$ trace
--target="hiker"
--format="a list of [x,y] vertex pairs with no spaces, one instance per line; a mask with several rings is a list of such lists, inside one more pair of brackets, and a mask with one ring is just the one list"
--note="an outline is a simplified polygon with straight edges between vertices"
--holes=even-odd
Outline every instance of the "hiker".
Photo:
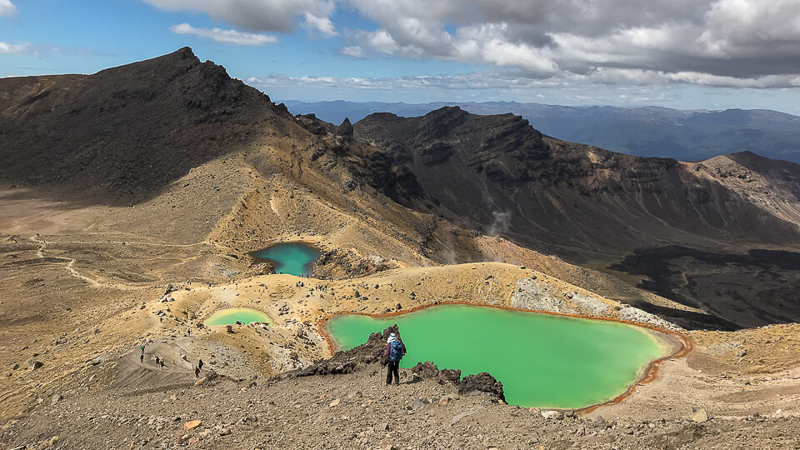
[[156,366],[160,366],[160,360],[158,356],[156,356],[155,359]]
[[145,351],[145,344],[143,344],[140,346],[141,350],[141,354],[143,355]]
[[388,368],[387,372],[386,385],[390,385],[394,376],[395,385],[399,385],[399,363],[406,352],[406,348],[400,339],[393,333],[391,333],[387,341],[387,349],[383,356],[388,358]]
[[196,366],[195,371],[196,378],[199,378],[200,369],[201,368],[197,367]]
[[164,359],[163,357],[160,361],[160,367],[163,369],[165,367],[164,363]]
[[140,363],[143,363],[144,354],[143,352],[140,356]]
[[205,363],[201,360],[203,359],[199,359],[198,366],[199,369],[203,369],[202,368],[204,364]]

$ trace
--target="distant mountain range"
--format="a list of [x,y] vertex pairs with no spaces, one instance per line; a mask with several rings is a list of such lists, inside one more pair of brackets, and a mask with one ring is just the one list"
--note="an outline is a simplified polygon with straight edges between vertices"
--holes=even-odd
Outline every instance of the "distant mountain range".
[[652,156],[667,157],[685,161],[699,161],[722,155],[747,151],[771,158],[800,163],[800,117],[769,110],[749,110],[733,109],[722,111],[694,110],[680,110],[658,107],[629,108],[605,106],[576,107],[514,102],[450,103],[443,102],[418,104],[369,102],[365,103],[339,101],[310,103],[297,101],[285,101],[286,105],[293,114],[314,114],[320,119],[337,124],[348,118],[354,123],[373,113],[389,112],[405,117],[421,116],[444,106],[458,106],[471,113],[485,115],[512,113],[528,119],[531,125],[546,135],[563,140],[587,144],[614,151],[639,156]]

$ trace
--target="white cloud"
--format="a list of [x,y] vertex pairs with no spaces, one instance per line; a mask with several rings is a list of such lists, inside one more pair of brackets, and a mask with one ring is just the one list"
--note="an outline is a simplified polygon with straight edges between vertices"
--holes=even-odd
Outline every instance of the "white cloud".
[[588,74],[572,76],[572,80],[581,80],[587,84],[626,85],[634,84],[643,86],[654,85],[683,84],[714,87],[759,89],[788,88],[800,87],[800,75],[791,74],[783,75],[771,75],[743,78],[716,75],[700,72],[685,71],[677,72],[668,72],[651,70],[633,69],[599,68]]
[[18,54],[29,53],[30,47],[28,43],[22,44],[11,44],[3,42],[0,42],[0,54]]
[[318,34],[324,37],[333,37],[339,35],[329,17],[319,17],[310,13],[304,13],[304,19],[301,23],[300,26],[308,31],[312,35]]
[[356,46],[347,46],[340,49],[340,54],[351,57],[359,59],[364,59],[367,57],[366,53],[362,47]]
[[0,0],[0,17],[6,17],[13,18],[17,16],[18,12],[16,6],[9,0]]
[[241,32],[234,30],[225,30],[218,28],[207,29],[205,28],[195,28],[186,22],[181,24],[175,25],[170,28],[173,33],[184,35],[193,35],[202,38],[210,39],[219,43],[237,45],[260,46],[269,43],[274,43],[278,41],[275,36],[261,34]]
[[362,59],[391,56],[397,58],[430,59],[519,70],[525,76],[536,78],[581,76],[596,77],[628,71],[628,77],[656,83],[695,83],[703,85],[779,85],[792,86],[800,70],[800,0],[651,0],[644,2],[625,0],[226,0],[143,0],[161,9],[203,12],[236,28],[251,31],[290,32],[298,26],[308,30],[309,35],[329,38],[340,35],[334,16],[335,9],[350,10],[368,22],[354,29],[342,29],[341,55]]
[[310,76],[292,77],[281,74],[273,74],[266,77],[251,77],[244,81],[248,84],[263,90],[269,94],[271,90],[287,87],[301,87],[317,89],[335,89],[339,90],[360,89],[393,91],[412,90],[443,90],[514,89],[525,89],[535,87],[544,87],[558,85],[564,82],[553,80],[538,80],[525,77],[516,77],[494,71],[468,73],[467,74],[428,76],[412,76],[393,78],[345,77],[328,77]]
[[800,0],[652,0],[644,3],[625,0],[441,0],[434,2],[423,0],[341,0],[378,25],[377,31],[349,30],[346,55],[356,53],[362,58],[383,54],[422,59],[434,58],[472,64],[488,64],[519,69],[531,77],[564,77],[621,70],[640,71],[634,78],[663,82],[697,83],[703,85],[792,86],[800,71]]
[[[325,33],[335,32],[332,23],[326,23],[324,19],[329,19],[335,8],[334,0],[143,0],[146,2],[163,10],[204,12],[214,19],[222,20],[234,26],[252,31],[291,32],[295,26],[297,17],[304,17],[304,25],[319,25],[316,29],[324,36],[333,35]],[[309,23],[307,14],[314,17]]]

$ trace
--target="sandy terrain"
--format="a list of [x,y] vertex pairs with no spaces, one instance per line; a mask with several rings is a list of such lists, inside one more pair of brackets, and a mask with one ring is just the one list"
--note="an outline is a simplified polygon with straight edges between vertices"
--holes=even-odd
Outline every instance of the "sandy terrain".
[[[645,300],[679,309],[669,301],[616,282],[613,278],[514,246],[500,239],[477,237],[474,245],[486,255],[486,262],[441,266],[426,258],[414,243],[424,216],[401,210],[382,214],[408,214],[407,229],[361,216],[360,210],[379,209],[366,194],[329,192],[296,185],[278,176],[267,180],[250,171],[243,157],[225,160],[225,183],[202,175],[221,170],[221,159],[195,170],[159,196],[136,206],[114,207],[52,201],[50,193],[18,188],[0,191],[0,303],[0,365],[3,371],[0,443],[6,446],[37,445],[58,436],[54,446],[123,448],[177,445],[194,437],[201,448],[236,446],[250,448],[327,447],[427,447],[448,446],[516,448],[543,445],[547,448],[593,445],[634,449],[642,443],[678,449],[689,444],[732,448],[726,434],[749,430],[743,445],[790,446],[800,421],[800,351],[796,324],[733,332],[689,332],[696,348],[689,356],[662,362],[657,380],[638,387],[621,403],[600,407],[583,418],[551,419],[480,397],[462,397],[446,408],[436,403],[452,390],[428,381],[403,385],[395,393],[381,390],[377,366],[348,375],[266,383],[270,376],[307,366],[332,354],[319,328],[321,319],[340,312],[389,313],[437,303],[462,302],[631,320],[661,328],[675,326],[619,301]],[[322,280],[265,274],[269,268],[254,264],[246,252],[278,241],[310,241],[325,251],[348,249],[317,270],[335,278]],[[198,325],[214,311],[228,307],[251,307],[270,315],[273,326],[206,327]],[[221,381],[195,388],[192,367],[200,357]],[[712,419],[700,425],[688,420],[692,408],[704,408]],[[182,432],[183,422],[197,418],[206,424],[193,433]],[[197,193],[221,184],[219,195],[198,197]],[[145,363],[138,362],[138,345],[148,342]],[[413,403],[422,397],[433,403],[415,411]],[[600,416],[617,423],[612,429],[594,421]],[[165,358],[167,369],[155,368],[154,357]],[[403,419],[382,429],[390,415]],[[220,436],[222,428],[234,430],[231,435]],[[327,406],[338,397],[342,407]]]

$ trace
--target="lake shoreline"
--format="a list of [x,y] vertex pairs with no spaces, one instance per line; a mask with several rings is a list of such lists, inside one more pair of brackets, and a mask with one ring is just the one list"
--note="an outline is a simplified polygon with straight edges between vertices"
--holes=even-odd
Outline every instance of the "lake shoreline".
[[335,342],[328,328],[328,322],[337,317],[347,315],[357,315],[380,319],[408,314],[437,306],[445,306],[458,305],[480,307],[487,307],[510,311],[534,313],[591,320],[597,320],[620,323],[636,327],[653,339],[665,351],[665,355],[655,359],[645,364],[639,376],[626,391],[619,395],[599,403],[580,408],[536,408],[540,409],[562,411],[573,411],[577,414],[583,415],[588,414],[601,406],[617,404],[634,393],[637,386],[649,383],[657,379],[660,367],[663,362],[670,359],[685,357],[694,349],[694,345],[689,337],[677,331],[622,319],[605,317],[596,317],[576,314],[534,310],[498,305],[490,305],[460,301],[454,302],[437,302],[400,311],[394,311],[386,313],[338,312],[326,315],[317,322],[317,328],[325,340],[332,355],[337,351]]

